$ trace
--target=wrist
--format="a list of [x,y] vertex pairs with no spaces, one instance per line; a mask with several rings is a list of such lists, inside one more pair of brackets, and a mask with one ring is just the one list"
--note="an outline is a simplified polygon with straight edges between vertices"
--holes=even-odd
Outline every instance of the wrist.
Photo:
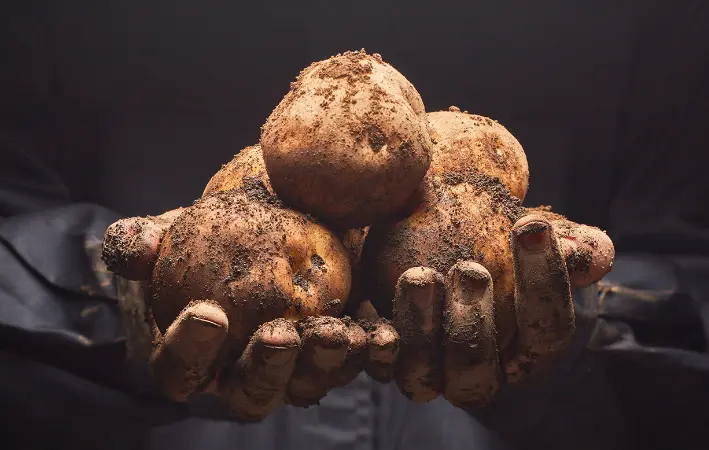
[[147,319],[147,311],[143,287],[141,282],[128,280],[116,274],[115,279],[118,304],[124,326],[126,341],[126,359],[129,364],[134,365],[143,366],[147,364],[152,350],[152,335],[151,328]]

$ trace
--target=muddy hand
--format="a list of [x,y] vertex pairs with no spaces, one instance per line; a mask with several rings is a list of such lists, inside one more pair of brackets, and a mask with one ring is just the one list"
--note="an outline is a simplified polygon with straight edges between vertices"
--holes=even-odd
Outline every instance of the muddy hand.
[[[156,326],[147,306],[149,324],[153,335],[153,346],[149,364],[154,380],[166,397],[179,402],[187,401],[193,394],[206,393],[221,397],[234,414],[236,420],[246,422],[259,421],[284,403],[305,407],[316,404],[332,389],[347,384],[366,367],[386,366],[387,350],[381,350],[381,335],[378,326],[367,324],[368,332],[354,320],[321,316],[308,318],[295,322],[284,319],[276,319],[260,326],[238,358],[228,358],[227,340],[229,332],[229,322],[226,314],[217,303],[204,299],[191,302],[163,334]],[[123,219],[108,227],[104,242],[104,259],[111,270],[125,278],[146,282],[150,279],[162,236],[182,210],[175,210],[156,217]],[[387,338],[398,335],[391,329]]]
[[614,255],[612,241],[602,232],[594,228],[575,224],[551,213],[535,210],[515,223],[511,234],[516,290],[517,337],[511,357],[504,361],[499,357],[503,352],[498,347],[494,317],[493,281],[488,271],[477,262],[458,261],[445,276],[429,268],[412,268],[402,274],[397,285],[393,309],[393,325],[400,333],[399,352],[394,366],[395,379],[403,393],[415,401],[428,401],[442,394],[455,405],[464,408],[480,407],[489,402],[501,388],[504,382],[518,382],[551,360],[567,347],[573,335],[575,326],[571,289],[588,285],[603,277],[611,268]]

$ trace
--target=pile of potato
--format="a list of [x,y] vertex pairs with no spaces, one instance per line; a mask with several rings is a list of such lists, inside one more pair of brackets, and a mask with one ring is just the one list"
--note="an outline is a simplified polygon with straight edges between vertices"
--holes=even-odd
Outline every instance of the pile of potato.
[[315,63],[303,70],[262,128],[260,144],[242,150],[211,179],[201,198],[179,215],[165,235],[150,279],[150,305],[158,327],[166,328],[191,300],[209,299],[218,303],[228,315],[233,346],[243,347],[256,327],[277,317],[296,318],[315,315],[341,315],[353,289],[353,267],[362,261],[363,289],[387,315],[398,277],[411,266],[429,266],[445,274],[459,260],[475,260],[490,270],[493,278],[498,326],[514,319],[514,286],[509,233],[514,222],[525,212],[521,205],[528,186],[528,166],[521,144],[498,122],[452,108],[447,111],[426,113],[422,99],[410,82],[377,54],[349,52]]

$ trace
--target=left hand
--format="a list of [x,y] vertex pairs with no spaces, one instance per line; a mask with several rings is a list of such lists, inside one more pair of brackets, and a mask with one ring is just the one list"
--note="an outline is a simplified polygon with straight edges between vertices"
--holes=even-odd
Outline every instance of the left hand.
[[[194,300],[164,329],[159,329],[152,316],[150,295],[146,294],[133,307],[135,311],[145,311],[151,341],[145,355],[156,385],[169,398],[178,402],[187,401],[193,394],[210,394],[221,398],[231,411],[234,419],[241,422],[261,421],[283,404],[305,407],[318,403],[331,389],[348,384],[367,366],[376,366],[378,360],[387,358],[388,348],[380,349],[379,342],[396,332],[386,323],[366,323],[367,332],[353,320],[326,316],[307,317],[296,322],[280,318],[265,323],[255,329],[243,351],[236,353],[227,343],[230,324],[226,313],[218,303],[208,299]],[[173,210],[156,217],[122,219],[108,227],[104,244],[104,257],[110,270],[126,279],[140,281],[146,291],[164,234],[182,210]]]
[[518,383],[543,368],[568,346],[575,331],[575,318],[570,289],[591,285],[610,271],[614,256],[613,244],[606,234],[599,229],[574,223],[548,211],[532,209],[514,225],[511,235],[514,262],[516,329],[516,337],[511,348],[499,348],[493,315],[494,305],[491,275],[482,265],[471,261],[458,261],[446,275],[425,267],[411,268],[402,274],[398,281],[394,300],[393,325],[400,335],[400,341],[387,344],[399,348],[398,356],[391,359],[386,373],[391,374],[404,394],[416,401],[429,401],[442,394],[454,405],[464,408],[481,407],[490,401],[505,382]]

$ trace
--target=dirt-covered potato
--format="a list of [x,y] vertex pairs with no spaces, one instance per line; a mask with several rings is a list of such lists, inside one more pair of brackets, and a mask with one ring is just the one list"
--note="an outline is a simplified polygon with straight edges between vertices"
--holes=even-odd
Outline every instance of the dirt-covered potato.
[[428,175],[424,181],[418,206],[407,218],[390,224],[376,224],[371,227],[364,245],[363,266],[374,303],[381,312],[390,312],[396,284],[400,276],[408,269],[421,266],[433,268],[444,275],[459,261],[474,261],[484,266],[492,276],[495,301],[495,320],[502,348],[514,337],[505,333],[515,329],[514,283],[509,235],[513,225],[524,213],[520,200],[512,195],[500,181],[471,170],[467,173]]
[[[344,308],[351,287],[351,270],[348,255],[338,238],[328,230],[302,214],[284,207],[258,177],[244,177],[239,189],[218,191],[218,180],[210,184],[216,192],[200,199],[178,217],[163,238],[150,283],[151,306],[157,325],[164,331],[191,300],[211,300],[217,302],[228,315],[232,348],[243,349],[249,335],[261,324],[279,317],[295,318],[313,315],[338,315]],[[229,183],[238,184],[235,178],[222,180],[223,186]],[[247,150],[243,160],[255,155]]]
[[[255,145],[243,149],[228,163],[223,165],[221,169],[211,178],[204,191],[203,196],[207,196],[214,193],[238,188],[248,190],[265,188],[270,194],[275,195],[266,170],[260,145]],[[358,265],[361,255],[362,248],[368,227],[335,231],[348,253],[353,266]]]
[[515,197],[523,200],[527,191],[529,179],[528,163],[523,148],[514,136],[504,127],[497,122],[489,118],[460,111],[458,107],[451,107],[448,111],[432,112],[427,115],[434,133],[434,142],[433,155],[429,174],[448,174],[465,173],[473,169],[484,175],[499,178]]
[[376,224],[371,227],[363,250],[363,267],[375,302],[382,311],[391,312],[391,303],[398,277],[409,268],[421,266],[430,267],[445,275],[460,260],[472,260],[484,266],[492,275],[496,309],[495,317],[501,345],[505,345],[514,337],[506,331],[515,329],[513,261],[509,239],[509,234],[515,222],[525,214],[521,201],[526,194],[529,174],[526,157],[520,144],[502,125],[488,118],[462,112],[452,106],[449,111],[437,112],[428,114],[435,142],[429,171],[405,210],[404,219],[388,224]]
[[273,188],[286,203],[302,211],[311,213],[341,229],[355,228],[373,223],[398,211],[421,182],[429,166],[432,143],[422,100],[410,82],[378,55],[369,55],[361,51],[345,53],[313,64],[301,72],[290,91],[275,109],[262,128],[261,145],[266,166]]
[[258,181],[271,193],[273,192],[266,170],[260,145],[254,145],[243,149],[228,163],[223,165],[221,169],[210,179],[202,195],[207,196],[216,192],[229,190],[237,188],[241,188],[246,184]]

